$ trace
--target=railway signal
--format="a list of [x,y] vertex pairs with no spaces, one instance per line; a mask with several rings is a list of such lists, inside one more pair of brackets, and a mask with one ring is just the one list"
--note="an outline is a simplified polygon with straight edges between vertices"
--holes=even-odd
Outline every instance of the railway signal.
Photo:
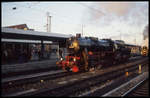
[[129,74],[127,71],[126,74],[127,78]]
[[139,66],[139,75],[141,72],[141,63]]

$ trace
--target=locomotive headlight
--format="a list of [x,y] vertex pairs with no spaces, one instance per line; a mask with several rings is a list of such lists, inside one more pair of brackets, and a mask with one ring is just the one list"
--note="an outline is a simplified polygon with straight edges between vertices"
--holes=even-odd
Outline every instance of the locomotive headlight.
[[73,60],[75,63],[76,59],[76,58],[74,58]]
[[73,45],[75,48],[78,47],[78,43],[77,42],[73,42]]
[[64,58],[59,59],[62,61],[63,59]]

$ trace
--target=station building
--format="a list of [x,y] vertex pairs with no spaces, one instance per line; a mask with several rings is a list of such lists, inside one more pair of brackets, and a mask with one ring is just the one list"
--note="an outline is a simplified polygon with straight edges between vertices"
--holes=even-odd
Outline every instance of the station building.
[[30,30],[34,31],[34,29],[28,29],[30,28],[26,25],[28,24],[21,24],[17,25],[7,26],[5,26],[5,28],[9,28],[20,29],[26,30]]
[[[60,47],[59,42],[55,42],[55,41],[60,40],[60,42],[63,42],[65,38],[63,38],[63,35],[59,34],[44,32],[42,32],[34,31],[34,29],[30,29],[26,24],[18,24],[20,25],[16,25],[10,26],[2,27],[2,45],[1,43],[2,51],[2,64],[7,64],[7,63],[11,64],[16,63],[22,63],[30,61],[42,60],[51,59],[59,59],[59,49],[62,49],[60,50],[65,51],[65,49]],[[54,41],[51,41],[52,40]]]

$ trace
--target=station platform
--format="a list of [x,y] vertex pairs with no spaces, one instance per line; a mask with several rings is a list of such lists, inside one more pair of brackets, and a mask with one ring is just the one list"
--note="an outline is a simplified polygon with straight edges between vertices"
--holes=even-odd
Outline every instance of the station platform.
[[14,72],[19,72],[24,71],[35,70],[47,68],[54,67],[56,66],[57,67],[56,63],[58,60],[58,58],[52,58],[52,59],[37,61],[33,61],[25,63],[19,64],[11,64],[1,65],[1,70],[3,75],[4,74]]

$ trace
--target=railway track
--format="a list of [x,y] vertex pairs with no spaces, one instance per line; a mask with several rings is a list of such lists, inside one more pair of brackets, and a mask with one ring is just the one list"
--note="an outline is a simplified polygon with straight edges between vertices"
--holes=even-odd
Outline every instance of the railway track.
[[[117,82],[116,82],[110,86],[109,86],[109,90],[111,87],[111,86],[115,86],[115,88],[111,90],[110,90],[104,94],[101,96],[105,97],[109,96],[114,97],[124,97],[125,96],[139,85],[139,84],[148,79],[149,75],[148,77],[149,69],[148,71],[149,67],[148,62],[145,67],[144,65],[141,69],[140,71],[140,68],[133,72],[139,73],[138,74],[140,75],[137,75],[134,79],[134,77],[128,81],[123,83],[121,83],[123,81],[121,80]],[[122,84],[119,86],[117,86],[117,84],[121,84],[120,83]]]
[[144,80],[139,83],[129,90],[129,91],[124,94],[124,96],[127,96],[132,97],[130,96],[134,97],[136,96],[137,97],[142,97],[140,96],[147,97],[149,96],[149,80],[147,79],[145,80]]
[[[30,71],[29,74],[27,70],[27,73],[26,71],[24,75],[16,76],[12,77],[2,78],[2,88],[6,88],[11,86],[9,85],[14,86],[30,83],[33,83],[39,80],[54,79],[58,77],[63,77],[65,73],[66,74],[68,74],[64,72],[59,70],[50,71],[44,70],[44,73],[43,71],[41,72],[40,73],[38,69],[37,71],[33,71],[32,70],[32,75]],[[135,57],[131,59],[128,63],[132,61],[138,60],[140,57]],[[51,72],[54,72],[54,74],[51,74]],[[68,73],[71,75],[72,75],[72,73]],[[36,73],[33,74],[33,72],[34,72]],[[59,73],[60,72],[62,73]]]
[[[71,78],[72,82],[67,82],[66,80],[66,82],[61,80],[61,81],[58,82],[62,84],[58,85],[54,84],[52,87],[52,85],[48,88],[45,89],[45,88],[35,92],[30,93],[22,94],[22,96],[67,96],[65,95],[70,96],[74,95],[75,92],[81,91],[87,89],[92,86],[97,84],[106,82],[109,79],[116,78],[117,76],[119,77],[120,75],[124,75],[124,74],[126,71],[127,67],[125,67],[119,70],[116,69],[112,71],[111,69],[111,71],[102,73],[98,75],[96,75],[92,77],[79,76],[81,77],[79,78],[85,78],[83,79],[78,79],[74,80],[72,79]],[[132,71],[138,68],[138,66],[134,65],[136,66],[131,66],[129,67],[128,65],[128,71]],[[117,74],[116,72],[117,70]],[[90,83],[90,87],[89,85]]]
[[14,77],[2,79],[2,88],[6,88],[10,86],[15,86],[25,84],[30,83],[34,82],[33,83],[41,79],[45,79],[50,78],[52,79],[63,76],[67,73],[65,72],[64,72],[61,70],[54,72],[49,71],[51,72],[41,73],[33,74],[21,76],[19,77]]
[[[39,69],[26,70],[22,71],[14,72],[3,73],[1,74],[2,78],[6,78],[11,77],[25,75],[34,74],[42,72],[53,71],[55,70],[56,71],[61,69],[56,66],[53,67],[51,67]],[[4,64],[3,66],[5,66]],[[18,66],[19,66],[19,65],[18,64]]]
[[[126,80],[127,81],[128,79],[132,79],[134,77],[138,75],[138,74],[133,73],[133,74],[130,78],[129,76],[127,80],[126,78],[128,77],[124,77],[125,72],[125,70],[123,69],[117,72],[116,71],[112,72],[99,75],[95,76],[96,77],[91,77],[86,79],[80,80],[82,81],[77,81],[72,83],[68,83],[64,85],[57,87],[49,89],[34,93],[25,95],[26,96],[74,96],[83,95],[79,93],[89,90],[93,87],[98,87],[96,86],[101,85],[105,83],[109,80],[111,80],[115,79],[119,77],[122,80]],[[134,66],[134,67],[129,68],[128,71],[128,72],[132,72],[138,68]],[[105,93],[108,90],[110,90],[110,88],[106,90],[105,88]],[[122,75],[123,77],[121,77]],[[124,82],[126,81],[122,81]]]
[[2,88],[4,89],[2,89],[4,92],[8,90],[6,89],[16,88],[14,89],[21,88],[26,85],[31,85],[35,83],[42,83],[44,81],[50,80],[54,80],[60,78],[61,78],[72,75],[81,73],[82,72],[75,73],[71,73],[65,72],[61,70],[59,72],[55,73],[39,74],[41,73],[31,76],[33,75],[27,76],[29,75],[22,77],[13,79],[13,78],[9,80],[9,78],[7,81],[7,79],[3,81],[2,82]]
[[[53,67],[45,68],[41,69],[31,70],[22,71],[18,72],[12,72],[6,73],[2,73],[1,77],[4,78],[12,77],[17,76],[19,77],[20,76],[33,74],[37,74],[42,72],[55,71],[59,70],[61,69],[56,66]],[[140,56],[136,56],[138,57],[131,57],[128,62],[133,62],[133,61],[143,58]]]
[[[44,88],[43,89],[36,92],[35,93],[37,93],[35,94],[36,97],[36,94],[38,95],[38,94],[40,94],[40,92],[42,92],[42,95],[44,94],[45,96],[46,94],[43,93],[43,92],[45,92],[45,91],[49,91],[49,89],[46,89]],[[54,85],[54,87],[51,87],[52,90],[53,90],[54,93],[54,88],[57,89],[56,92],[58,92],[58,89],[61,90],[59,85],[57,86],[57,85]],[[52,80],[52,78],[51,79],[49,78],[50,76],[45,79],[42,79],[42,77],[37,79],[37,81],[42,80],[46,81],[46,79],[48,80]],[[71,81],[75,81],[78,80],[78,79],[74,79],[74,80],[72,79]],[[14,87],[12,85],[7,86],[9,88],[9,87]],[[59,83],[62,83],[63,84],[63,81],[59,81]],[[69,73],[69,76],[71,76],[73,74]],[[74,85],[77,84],[78,82],[75,82],[75,84],[71,84]],[[69,87],[69,84],[67,83],[66,86]],[[26,95],[26,94],[18,94],[18,95]],[[31,87],[32,88],[32,86],[30,86],[35,84],[31,84],[29,87]],[[82,82],[84,83],[85,80],[84,80],[81,82],[82,85]],[[62,86],[62,89],[64,88],[64,85]],[[34,91],[33,89],[30,89],[31,91]],[[30,95],[30,93],[27,93],[27,95]],[[29,84],[31,81],[28,81]],[[60,78],[62,74],[60,75]],[[52,76],[52,77],[55,77],[55,76]],[[56,78],[59,78],[56,76]],[[34,96],[33,94],[34,94],[34,92],[32,94]],[[12,94],[10,94],[10,97]],[[55,80],[55,78],[53,78]],[[84,79],[86,78],[86,77]],[[51,94],[51,95],[53,95]],[[114,71],[115,72],[115,71]],[[78,75],[77,75],[78,76]],[[102,75],[101,75],[102,76]],[[88,78],[88,77],[87,77]],[[79,79],[80,80],[80,79]],[[26,81],[26,80],[25,80]],[[95,81],[96,81],[96,80]],[[55,81],[54,81],[55,82]],[[94,81],[93,81],[94,82]],[[32,83],[33,83],[33,82]],[[42,86],[42,85],[41,85]],[[71,90],[70,90],[71,91]],[[64,93],[65,94],[65,93]],[[5,94],[4,94],[5,95]],[[8,94],[9,95],[9,94]],[[14,94],[15,95],[15,94]],[[16,95],[17,95],[17,94]],[[54,95],[55,95],[55,94]],[[58,94],[57,94],[58,95]]]

